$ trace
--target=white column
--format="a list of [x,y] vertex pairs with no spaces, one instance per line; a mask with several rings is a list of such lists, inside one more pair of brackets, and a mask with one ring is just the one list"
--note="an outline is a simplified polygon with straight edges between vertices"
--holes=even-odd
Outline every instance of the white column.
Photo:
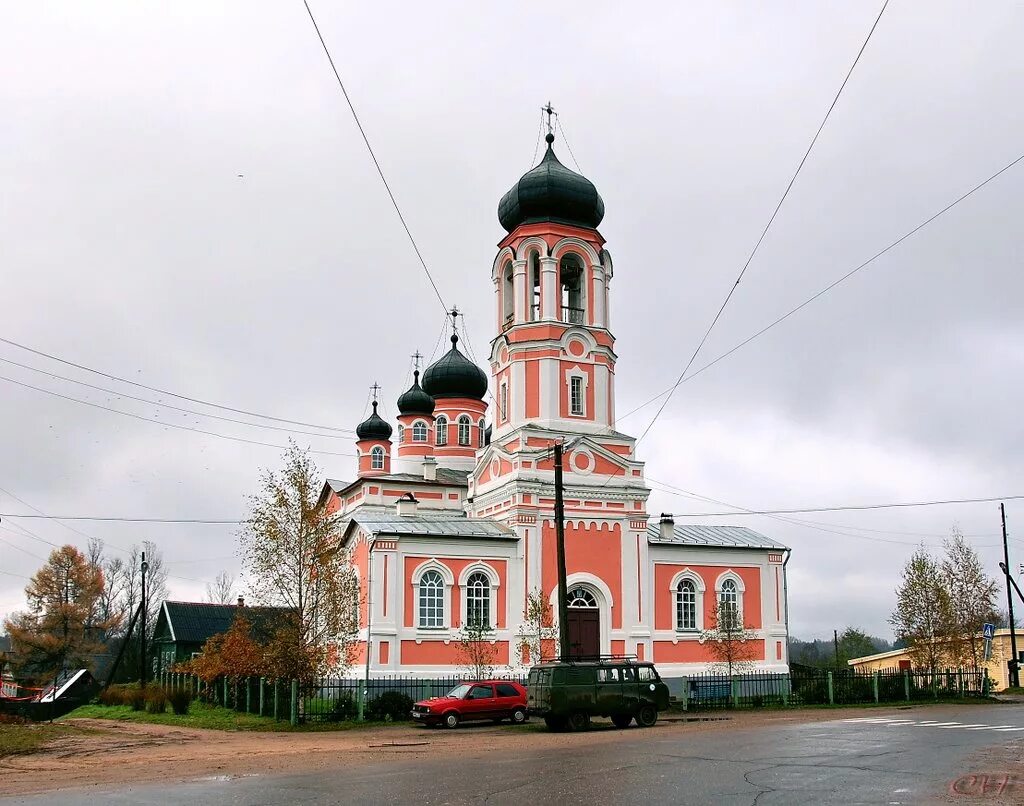
[[549,257],[540,258],[541,276],[542,319],[549,320],[560,318],[560,301],[557,286],[557,262],[555,258]]
[[559,362],[556,358],[544,358],[540,360],[539,383],[540,406],[539,408],[541,421],[556,420],[559,416],[559,395],[560,391]]
[[526,260],[515,260],[513,266],[514,322],[518,323],[526,321],[528,317],[526,309]]
[[512,362],[510,369],[509,426],[513,427],[526,421],[526,400],[525,363],[520,360]]
[[591,267],[593,274],[594,299],[592,300],[593,310],[593,322],[594,326],[601,327],[605,327],[605,305],[606,301],[605,288],[605,279],[603,267],[599,265],[594,265]]
[[608,406],[609,396],[608,392],[609,384],[609,373],[607,367],[603,364],[594,364],[594,374],[595,382],[594,395],[595,409],[594,414],[596,423],[604,425],[609,423],[609,415]]

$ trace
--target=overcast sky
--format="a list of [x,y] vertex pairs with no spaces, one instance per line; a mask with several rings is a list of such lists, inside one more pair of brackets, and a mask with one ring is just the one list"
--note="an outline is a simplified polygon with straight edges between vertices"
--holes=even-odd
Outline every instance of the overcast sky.
[[[359,136],[300,0],[292,2],[4,3],[0,36],[0,337],[187,396],[290,419],[351,429],[362,419],[371,382],[382,384],[386,415],[408,382],[410,353],[435,351],[443,316]],[[554,101],[575,156],[607,203],[602,232],[615,259],[611,319],[618,351],[617,410],[624,414],[673,383],[746,259],[877,15],[881,3],[512,3],[341,3],[310,0],[348,90],[444,298],[464,309],[475,356],[486,357],[494,330],[490,269],[499,237],[496,201],[532,163],[542,102]],[[638,451],[652,480],[749,508],[817,506],[1024,494],[1024,278],[1021,244],[1023,162],[822,299],[680,388]],[[1024,5],[1015,2],[955,3],[898,1],[886,12],[795,186],[695,368],[714,358],[883,248],[1024,152]],[[0,487],[46,513],[199,518],[241,517],[261,467],[277,465],[281,451],[131,419],[0,381]],[[748,525],[794,548],[789,577],[793,635],[810,638],[852,624],[885,636],[902,565],[919,541],[936,546],[955,524],[972,537],[992,574],[998,573],[998,506],[977,505],[802,516],[814,525],[748,516],[706,521]],[[85,523],[19,522],[46,541],[84,545],[86,533],[123,548],[145,538],[158,542],[170,564],[174,597],[196,598],[219,569],[238,570],[232,527]],[[60,381],[0,361],[0,376],[142,416],[277,446],[289,434],[190,415]],[[16,532],[5,517],[0,537],[0,617],[22,606],[24,583],[51,547]],[[141,396],[150,396],[0,343],[0,357]],[[724,508],[655,490],[648,511],[713,512]],[[1010,502],[1011,562],[1024,561],[1024,502]],[[325,476],[352,478],[354,458],[319,454]],[[352,441],[298,435],[316,450],[351,454]],[[657,409],[651,405],[617,424],[638,435]],[[0,513],[30,511],[0,491]],[[561,136],[555,150],[567,166],[573,163]]]

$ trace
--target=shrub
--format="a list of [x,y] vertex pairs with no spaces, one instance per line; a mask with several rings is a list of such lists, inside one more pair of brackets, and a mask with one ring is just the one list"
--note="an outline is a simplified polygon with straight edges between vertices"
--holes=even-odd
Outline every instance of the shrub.
[[331,717],[332,721],[347,721],[355,718],[357,712],[357,708],[352,695],[348,693],[341,694],[333,703],[331,710]]
[[133,711],[141,711],[145,709],[146,705],[146,692],[139,687],[136,686],[129,689],[127,693],[127,699]]
[[188,688],[179,688],[170,692],[167,698],[175,715],[187,715],[193,698],[192,693]]
[[166,692],[160,687],[156,685],[148,686],[144,693],[145,709],[149,714],[163,714],[166,710],[168,700]]
[[132,692],[137,690],[137,686],[130,684],[117,684],[112,685],[101,691],[98,697],[100,704],[107,706],[120,706],[132,704]]
[[413,704],[413,700],[408,696],[400,692],[387,691],[368,703],[366,714],[369,719],[377,721],[405,721],[409,719]]

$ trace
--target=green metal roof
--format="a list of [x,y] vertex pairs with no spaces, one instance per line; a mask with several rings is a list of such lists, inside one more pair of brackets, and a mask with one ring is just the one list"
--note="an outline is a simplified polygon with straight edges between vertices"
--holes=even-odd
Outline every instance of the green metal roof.
[[250,622],[255,632],[264,632],[272,629],[273,622],[283,617],[288,609],[275,607],[242,607],[208,603],[165,601],[154,631],[154,637],[169,636],[173,642],[204,644],[210,637],[226,632],[231,626],[237,614],[242,613]]

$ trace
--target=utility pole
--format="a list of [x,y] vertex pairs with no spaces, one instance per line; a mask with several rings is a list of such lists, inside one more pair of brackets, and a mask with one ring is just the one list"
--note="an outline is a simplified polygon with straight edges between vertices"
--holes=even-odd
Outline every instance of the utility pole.
[[1012,656],[1009,665],[1010,684],[1014,687],[1019,687],[1018,655],[1013,605],[1009,559],[1008,554],[1008,538],[1006,525],[1005,504],[1001,502],[1000,507],[1003,539],[1004,557],[1004,568],[1006,579],[1009,624],[1010,630]]
[[554,458],[554,477],[555,495],[554,512],[556,535],[558,582],[558,607],[560,654],[561,661],[568,660],[570,656],[567,617],[567,580],[564,531],[563,470],[563,444],[557,441],[553,446]]
[[148,564],[145,558],[144,550],[141,555],[142,559],[141,566],[141,608],[140,613],[141,617],[140,624],[140,666],[139,671],[140,687],[144,688],[146,684],[147,671],[146,666],[146,612],[147,608],[146,593],[146,575],[148,568]]

